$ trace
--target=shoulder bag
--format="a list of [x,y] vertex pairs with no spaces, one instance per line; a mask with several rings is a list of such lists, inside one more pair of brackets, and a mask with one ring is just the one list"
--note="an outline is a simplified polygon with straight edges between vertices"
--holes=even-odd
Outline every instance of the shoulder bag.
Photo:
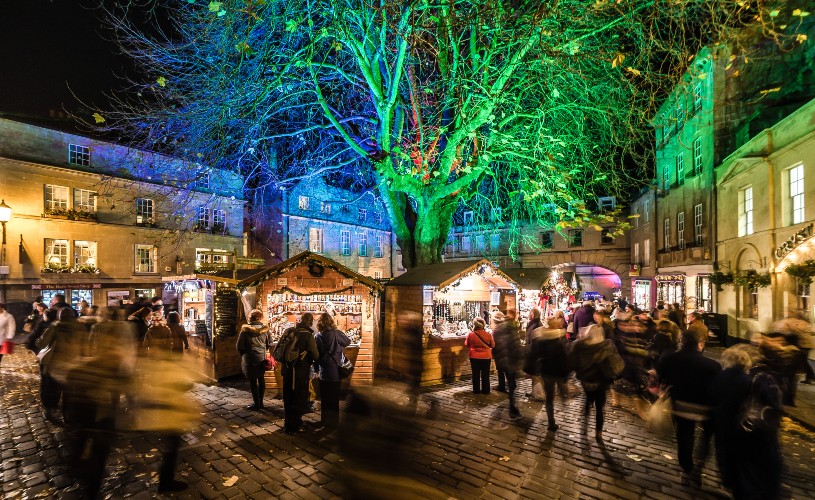
[[342,362],[339,364],[334,356],[330,356],[331,358],[337,366],[341,378],[348,378],[353,372],[355,367],[351,361],[346,358],[344,354],[342,354],[341,357]]

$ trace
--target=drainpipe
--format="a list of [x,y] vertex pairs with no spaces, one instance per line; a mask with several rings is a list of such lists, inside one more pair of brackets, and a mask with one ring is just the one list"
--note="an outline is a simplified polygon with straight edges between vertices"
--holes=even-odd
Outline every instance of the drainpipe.
[[[766,130],[767,138],[767,148],[768,152],[764,159],[767,165],[767,184],[769,205],[768,209],[770,237],[771,241],[770,250],[770,264],[772,267],[771,280],[771,290],[773,291],[772,310],[773,318],[777,317],[783,300],[779,300],[778,280],[775,272],[775,268],[777,264],[774,254],[774,249],[777,248],[775,190],[774,164],[770,158],[770,156],[774,151],[772,128]],[[780,292],[780,298],[783,298],[783,292]]]

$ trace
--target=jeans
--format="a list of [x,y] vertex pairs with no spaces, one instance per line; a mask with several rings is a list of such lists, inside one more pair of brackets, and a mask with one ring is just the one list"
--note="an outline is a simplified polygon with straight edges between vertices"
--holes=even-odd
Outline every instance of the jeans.
[[505,372],[507,388],[509,399],[509,410],[511,415],[520,413],[516,405],[516,398],[515,394],[517,386],[516,379],[516,373],[512,371]]
[[507,386],[506,381],[506,372],[498,368],[497,369],[498,387],[497,387],[499,391],[503,391],[506,390]]
[[561,384],[563,379],[551,377],[543,377],[543,385],[545,397],[545,407],[547,415],[548,425],[555,425],[554,407],[555,391],[556,384]]
[[250,376],[249,378],[250,388],[255,406],[259,407],[263,407],[263,403],[265,391],[265,377],[264,372],[261,372],[259,376]]
[[489,394],[490,390],[490,375],[491,359],[480,359],[470,358],[470,362],[472,371],[472,379],[473,393],[478,394]]
[[602,433],[604,421],[604,408],[607,396],[607,387],[602,387],[595,390],[585,390],[586,398],[583,413],[586,426],[588,423],[588,418],[591,406],[595,406],[595,430]]
[[319,380],[321,407],[321,418],[320,422],[327,427],[336,427],[339,423],[340,412],[339,411],[341,381],[327,381]]

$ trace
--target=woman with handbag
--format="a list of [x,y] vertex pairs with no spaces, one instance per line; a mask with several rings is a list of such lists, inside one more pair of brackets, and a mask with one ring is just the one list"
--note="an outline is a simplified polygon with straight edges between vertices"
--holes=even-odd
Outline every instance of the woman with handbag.
[[490,394],[490,369],[492,357],[492,350],[495,346],[495,342],[491,334],[485,330],[486,324],[484,320],[479,317],[473,320],[473,330],[467,336],[465,340],[465,344],[468,348],[472,374],[473,394]]
[[249,323],[242,326],[237,341],[236,347],[241,356],[241,366],[244,374],[249,380],[253,403],[246,408],[253,411],[263,410],[264,405],[263,401],[265,390],[265,377],[267,353],[272,351],[272,341],[267,327],[261,321],[263,314],[261,310],[255,309],[249,313]]
[[318,361],[319,369],[319,381],[321,404],[321,425],[334,429],[339,423],[339,407],[341,380],[342,378],[340,370],[344,356],[341,350],[350,344],[350,339],[336,327],[333,317],[327,313],[323,313],[318,320],[318,332],[315,337],[319,355]]

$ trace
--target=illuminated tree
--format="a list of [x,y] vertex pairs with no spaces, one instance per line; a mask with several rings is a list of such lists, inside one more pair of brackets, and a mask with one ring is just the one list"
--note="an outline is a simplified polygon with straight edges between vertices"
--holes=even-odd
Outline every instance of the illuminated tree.
[[463,204],[475,207],[477,216],[492,217],[498,207],[505,223],[546,221],[589,226],[612,221],[614,216],[588,214],[593,198],[605,195],[623,197],[648,179],[648,118],[700,45],[728,39],[748,22],[779,36],[774,23],[791,17],[790,8],[771,13],[761,1],[709,0],[554,0],[235,0],[213,1],[174,2],[172,21],[147,31],[134,29],[124,16],[111,16],[118,40],[149,77],[147,83],[133,82],[133,94],[118,100],[114,110],[98,114],[105,127],[121,130],[148,147],[186,156],[211,167],[236,169],[246,174],[258,206],[266,198],[261,192],[284,181],[322,174],[346,186],[377,191],[383,201],[407,267],[439,261],[456,209]]

